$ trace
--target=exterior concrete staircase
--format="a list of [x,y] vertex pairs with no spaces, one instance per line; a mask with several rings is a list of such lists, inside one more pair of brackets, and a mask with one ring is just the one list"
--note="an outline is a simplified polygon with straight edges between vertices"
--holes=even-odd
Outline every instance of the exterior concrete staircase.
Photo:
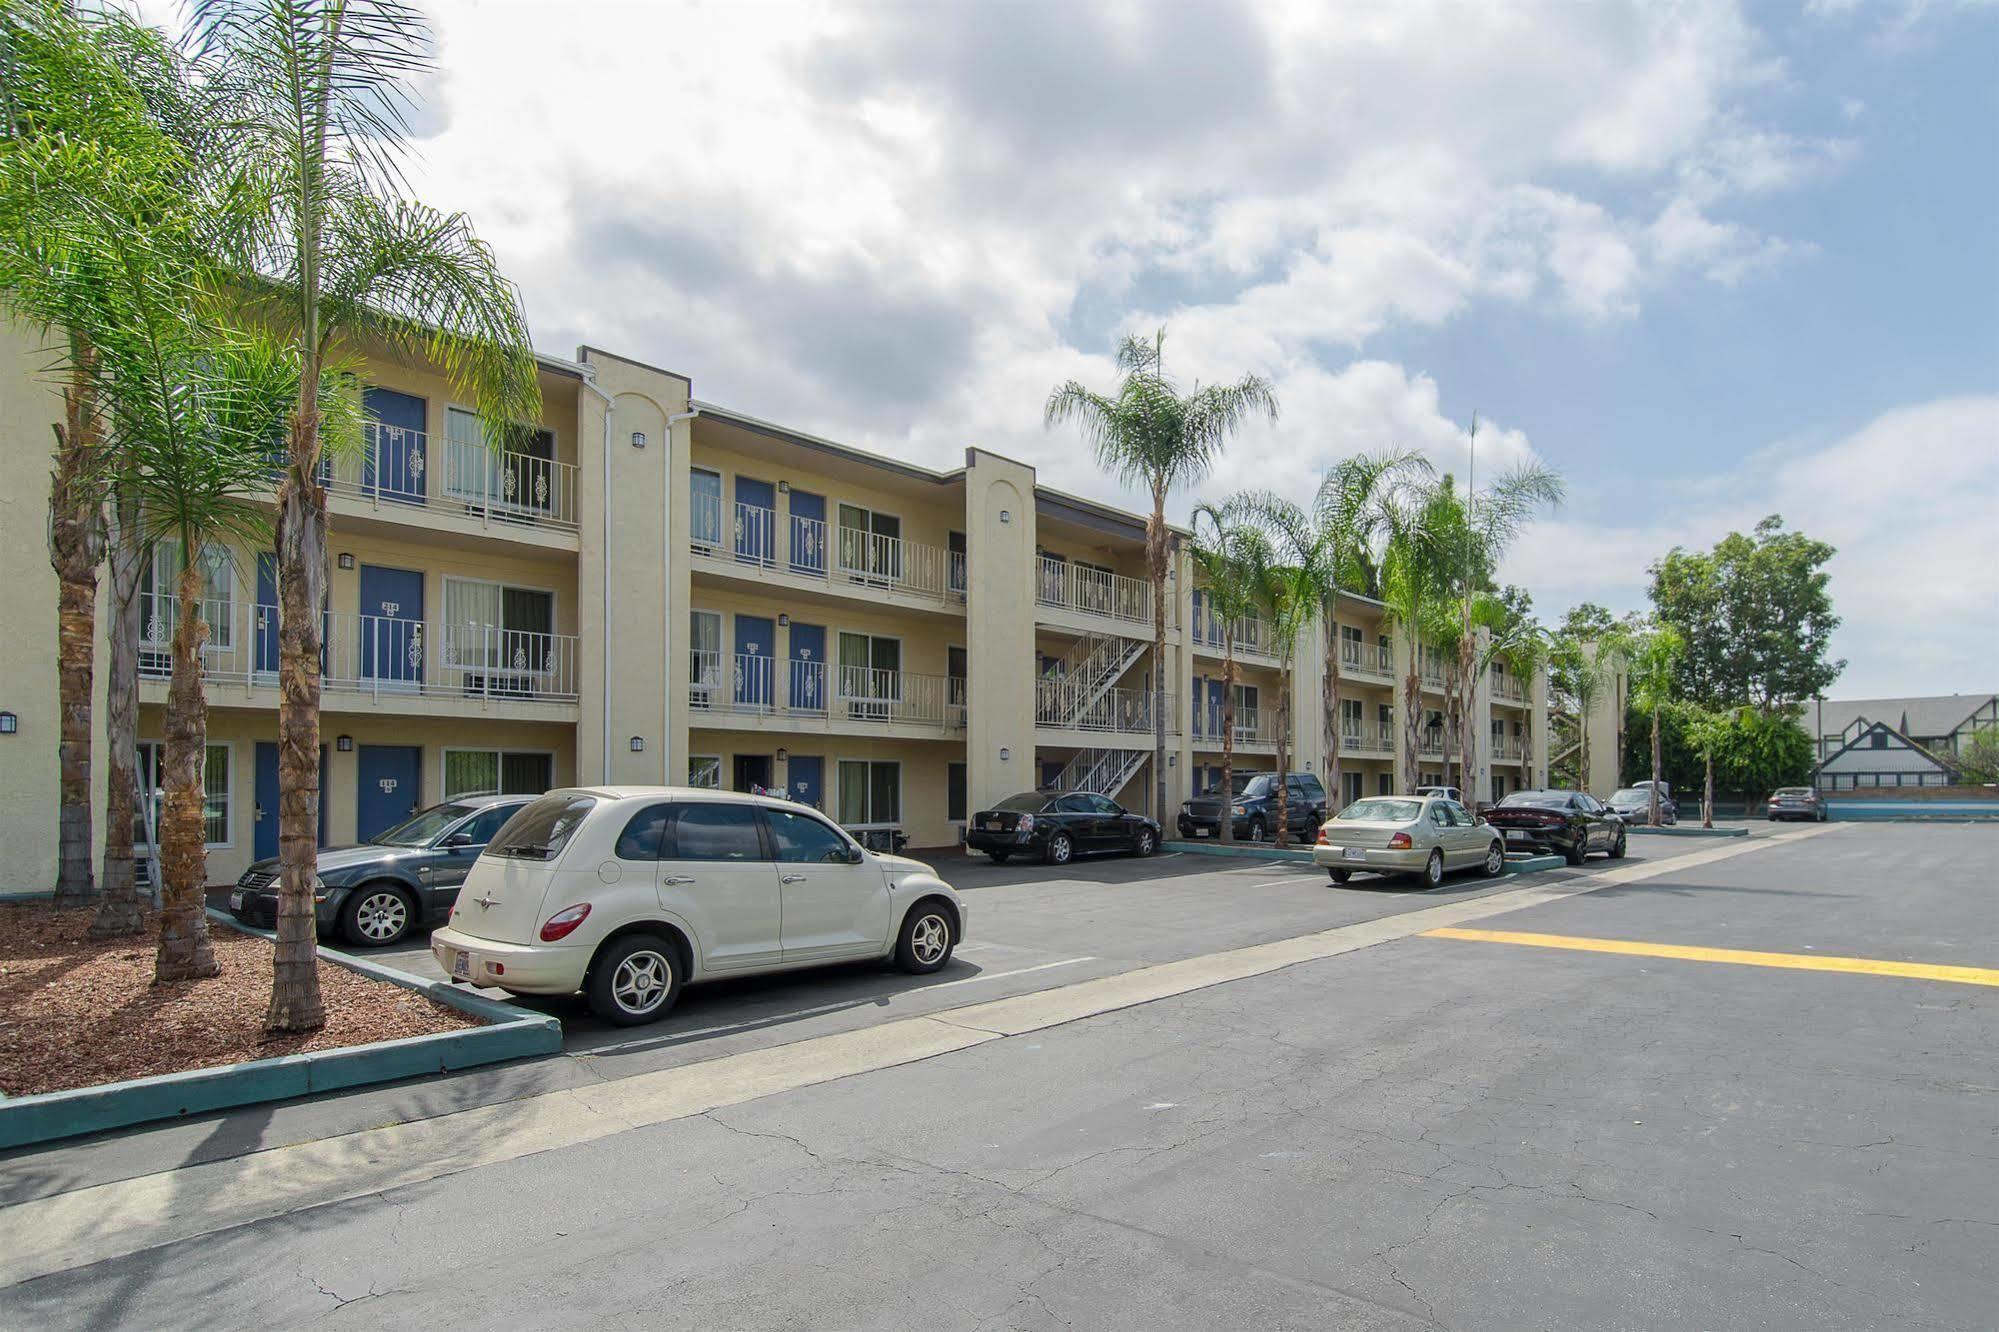
[[1093,747],[1078,751],[1057,777],[1054,788],[1063,791],[1082,791],[1112,797],[1133,779],[1151,756],[1149,751]]
[[1038,681],[1037,720],[1040,725],[1077,726],[1144,654],[1147,643],[1117,635],[1091,633],[1080,638],[1063,657],[1058,668]]

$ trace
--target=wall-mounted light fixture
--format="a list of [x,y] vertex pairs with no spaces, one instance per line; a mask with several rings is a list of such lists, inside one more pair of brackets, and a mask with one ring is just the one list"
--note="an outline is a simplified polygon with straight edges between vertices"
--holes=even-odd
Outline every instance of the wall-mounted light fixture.
[[999,520],[1002,525],[1010,524],[1011,520],[1010,510],[1002,509],[999,515]]
[[337,558],[338,567],[343,570],[353,570],[356,565],[355,557],[350,553],[340,553]]
[[630,737],[629,746],[631,752],[643,752],[645,748],[645,742],[642,736],[635,735]]
[[776,758],[779,763],[788,762],[788,750],[781,746],[776,752]]
[[777,622],[779,626],[789,627],[790,623],[790,619],[787,613],[780,613]]
[[787,480],[781,480],[777,482],[777,492],[783,494],[787,494],[791,491]]
[[10,735],[18,733],[18,716],[11,711],[0,711],[0,734]]
[[354,747],[354,741],[352,735],[342,734],[336,737],[336,750],[343,753],[352,751]]
[[1006,761],[1010,760],[1010,749],[1007,747],[1002,747],[999,752],[1000,761]]
[[644,449],[647,445],[647,439],[646,434],[642,431],[632,431],[630,438],[632,447],[639,449]]

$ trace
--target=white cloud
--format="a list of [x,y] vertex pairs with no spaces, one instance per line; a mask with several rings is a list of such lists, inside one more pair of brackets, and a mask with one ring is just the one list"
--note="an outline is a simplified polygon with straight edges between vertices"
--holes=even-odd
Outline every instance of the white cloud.
[[1704,549],[1731,530],[1746,531],[1769,512],[1838,550],[1829,567],[1835,608],[1845,619],[1831,650],[1851,663],[1837,691],[1860,696],[1992,688],[1999,651],[1999,609],[1988,576],[1999,547],[1991,533],[1999,504],[1999,395],[1947,398],[1890,410],[1831,444],[1776,446],[1697,486],[1647,491],[1639,484],[1620,499],[1649,519],[1630,523],[1581,515],[1538,525],[1509,560],[1506,576],[1532,589],[1538,605],[1553,614],[1581,599],[1597,600],[1621,611],[1646,605],[1647,565],[1675,545]]

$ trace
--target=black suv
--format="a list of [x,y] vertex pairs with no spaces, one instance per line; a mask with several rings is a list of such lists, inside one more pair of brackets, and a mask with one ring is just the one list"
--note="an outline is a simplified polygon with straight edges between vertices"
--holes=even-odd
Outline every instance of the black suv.
[[[1235,773],[1233,798],[1225,802],[1216,790],[1184,802],[1177,821],[1182,838],[1218,838],[1225,803],[1232,811],[1233,836],[1239,840],[1264,841],[1272,838],[1277,824],[1278,780],[1273,773]],[[1311,841],[1327,815],[1327,794],[1317,775],[1294,773],[1285,778],[1287,821],[1293,835]]]

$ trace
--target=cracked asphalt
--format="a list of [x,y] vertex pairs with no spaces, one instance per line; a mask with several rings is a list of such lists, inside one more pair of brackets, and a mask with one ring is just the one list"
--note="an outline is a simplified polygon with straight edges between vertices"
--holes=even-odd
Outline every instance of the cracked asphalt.
[[[1970,985],[1563,951],[1419,935],[928,1058],[169,1243],[0,1289],[0,1325],[27,1327],[487,1324],[881,1327],[1236,1326],[1690,1328],[1994,1327],[1999,1284],[1999,990]],[[1862,826],[1489,917],[1491,929],[1991,967],[1999,953],[1991,880],[1999,829]],[[1198,917],[1188,894],[1259,881],[1239,874],[1118,878],[1124,905],[1076,907],[1110,928],[1127,912],[1167,956],[1174,921]],[[1385,895],[1308,899],[1298,887],[1236,897],[1239,941],[1325,927],[1342,902],[1390,903]],[[70,1152],[172,1145],[149,1169],[179,1161],[186,1138],[137,1133]]]

